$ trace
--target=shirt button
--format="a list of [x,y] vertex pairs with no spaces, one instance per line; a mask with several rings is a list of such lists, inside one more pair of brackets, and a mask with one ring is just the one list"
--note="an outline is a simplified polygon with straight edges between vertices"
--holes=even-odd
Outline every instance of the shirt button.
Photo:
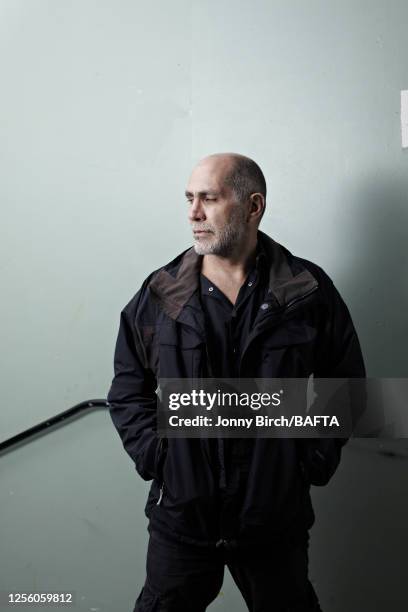
[[267,303],[263,303],[260,308],[263,310],[264,310],[268,309],[269,305]]
[[213,286],[209,287],[208,291],[211,292],[212,292],[214,288],[212,287]]
[[253,283],[252,281],[248,283],[249,288],[250,287],[254,284]]

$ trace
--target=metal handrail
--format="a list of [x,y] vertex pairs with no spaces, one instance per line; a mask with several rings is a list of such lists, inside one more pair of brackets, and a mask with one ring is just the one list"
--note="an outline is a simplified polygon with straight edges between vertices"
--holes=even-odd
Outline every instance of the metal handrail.
[[[110,406],[109,402],[104,399],[90,399],[82,402],[20,433],[13,436],[5,441],[0,443],[0,454],[6,452],[19,444],[32,438],[38,434],[42,435],[47,432],[55,425],[61,424],[69,418],[79,414],[90,408],[104,408]],[[408,458],[408,451],[402,452],[389,448],[373,449],[373,452],[391,458]],[[355,444],[359,438],[352,438],[353,445],[358,450],[368,450],[359,448],[358,444]]]
[[13,436],[5,441],[0,443],[0,453],[9,450],[22,442],[34,437],[37,434],[49,433],[47,431],[55,425],[60,424],[69,418],[79,414],[90,408],[100,408],[110,406],[108,401],[101,399],[91,399],[80,403],[22,432]]

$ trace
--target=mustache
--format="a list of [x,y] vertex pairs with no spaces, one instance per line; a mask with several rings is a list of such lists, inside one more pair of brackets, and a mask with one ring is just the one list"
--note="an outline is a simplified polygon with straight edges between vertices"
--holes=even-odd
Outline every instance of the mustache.
[[200,225],[196,224],[192,224],[192,231],[206,231],[214,233],[214,229],[209,225],[202,224]]

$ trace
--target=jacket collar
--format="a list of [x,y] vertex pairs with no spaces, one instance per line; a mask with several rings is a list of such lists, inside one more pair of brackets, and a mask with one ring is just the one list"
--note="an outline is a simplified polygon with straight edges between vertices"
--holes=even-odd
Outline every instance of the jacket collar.
[[[177,319],[185,306],[193,295],[199,288],[199,276],[203,256],[197,255],[193,246],[166,266],[158,271],[149,284],[150,291],[165,313],[172,319]],[[302,270],[294,272],[288,261],[292,256],[290,252],[270,237],[258,230],[259,257],[265,257],[269,269],[268,292],[277,306],[283,308],[293,301],[306,295],[318,286],[318,282],[308,269],[302,265]]]

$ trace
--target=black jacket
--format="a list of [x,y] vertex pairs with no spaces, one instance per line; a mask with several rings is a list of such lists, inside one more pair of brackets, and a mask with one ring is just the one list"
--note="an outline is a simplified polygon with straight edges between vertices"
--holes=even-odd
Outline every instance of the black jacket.
[[[191,248],[177,256],[172,262],[152,273],[122,311],[114,361],[115,375],[107,397],[113,422],[140,476],[147,481],[153,479],[145,509],[150,525],[182,540],[206,546],[225,540],[244,545],[294,536],[310,528],[315,520],[310,498],[310,484],[325,485],[337,469],[344,439],[262,439],[235,441],[241,454],[239,464],[227,465],[221,442],[214,453],[214,440],[199,438],[159,438],[156,433],[157,382],[159,378],[204,378],[208,370],[204,317],[199,298],[199,274],[202,258]],[[250,378],[308,377],[312,374],[317,378],[365,378],[365,368],[358,339],[347,307],[327,274],[316,264],[295,256],[262,232],[257,233],[270,264],[269,279],[264,298],[267,307],[260,309],[240,361],[240,377]],[[241,482],[238,470],[245,474],[245,482]]]

